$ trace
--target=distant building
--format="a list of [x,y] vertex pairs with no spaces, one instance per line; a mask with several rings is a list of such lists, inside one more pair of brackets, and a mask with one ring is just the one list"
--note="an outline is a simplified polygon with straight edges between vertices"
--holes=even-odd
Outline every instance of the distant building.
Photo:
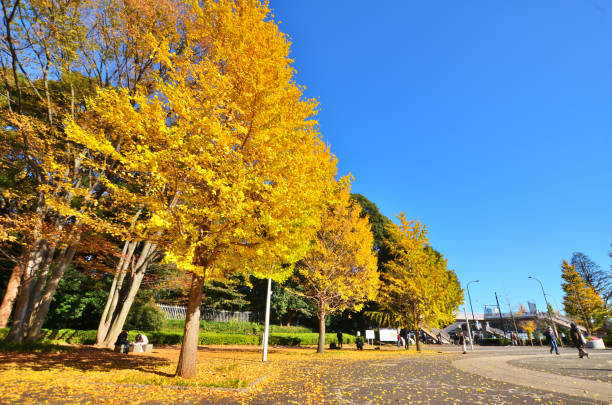
[[532,302],[528,302],[529,312],[532,313],[537,313],[537,311],[536,304]]

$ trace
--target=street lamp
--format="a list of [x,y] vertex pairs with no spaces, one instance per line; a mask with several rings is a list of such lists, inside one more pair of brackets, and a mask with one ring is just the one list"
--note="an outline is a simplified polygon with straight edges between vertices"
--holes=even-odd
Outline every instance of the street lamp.
[[538,279],[534,277],[530,276],[527,278],[532,279],[538,281],[541,287],[542,291],[545,301],[550,320],[551,325],[558,337],[558,334],[552,317],[552,313],[551,313],[549,304],[547,300],[545,291],[544,290],[542,282]]
[[480,281],[478,280],[469,281],[466,287],[468,294],[469,301],[473,319],[476,328],[476,322],[472,305],[470,293],[469,288],[470,283],[477,283]]

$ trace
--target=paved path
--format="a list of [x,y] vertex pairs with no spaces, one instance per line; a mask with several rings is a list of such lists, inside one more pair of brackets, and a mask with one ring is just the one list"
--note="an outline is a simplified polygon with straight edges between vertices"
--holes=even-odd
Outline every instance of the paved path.
[[[535,355],[531,352],[506,355],[492,352],[488,354],[471,355],[453,362],[453,366],[461,370],[508,383],[532,388],[541,389],[572,396],[598,400],[607,403],[612,400],[612,384],[602,380],[607,378],[610,370],[593,368],[589,365],[595,363],[596,365],[612,364],[612,352],[606,351],[604,352],[591,352],[591,359],[582,359],[578,367],[568,367],[564,370],[566,375],[562,375],[559,371],[565,361],[571,365],[576,365],[577,356],[573,353],[556,356],[545,355],[541,356]],[[582,378],[584,370],[588,372],[590,379]],[[521,363],[522,367],[515,366],[517,362]],[[557,371],[553,374],[549,371]],[[537,364],[538,370],[534,369]],[[593,363],[588,362],[594,359]]]
[[609,383],[612,387],[612,350],[608,354],[600,352],[592,351],[588,359],[581,359],[575,354],[571,355],[551,356],[531,356],[517,360],[510,361],[509,364],[516,367],[579,378],[589,379],[598,382]]
[[[242,399],[245,403],[254,404],[322,404],[457,404],[461,403],[478,404],[561,404],[571,405],[608,404],[608,400],[602,398],[604,392],[595,391],[595,395],[585,397],[584,392],[555,390],[545,384],[510,383],[477,371],[492,359],[502,359],[497,363],[505,365],[508,351],[502,350],[484,350],[463,356],[454,347],[444,347],[449,352],[433,356],[412,356],[341,362],[331,364],[324,362],[312,364],[293,375],[289,375],[269,385],[264,384],[255,392]],[[465,360],[469,361],[470,369],[458,369],[452,366]],[[531,357],[539,351],[531,350],[515,356],[522,357]],[[514,371],[521,373],[528,371],[513,367]]]

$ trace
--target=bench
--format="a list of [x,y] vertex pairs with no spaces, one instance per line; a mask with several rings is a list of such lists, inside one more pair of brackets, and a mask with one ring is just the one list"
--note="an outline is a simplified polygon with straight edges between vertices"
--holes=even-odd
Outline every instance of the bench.
[[153,344],[138,345],[130,344],[129,351],[130,352],[136,353],[147,352],[152,352],[153,348]]

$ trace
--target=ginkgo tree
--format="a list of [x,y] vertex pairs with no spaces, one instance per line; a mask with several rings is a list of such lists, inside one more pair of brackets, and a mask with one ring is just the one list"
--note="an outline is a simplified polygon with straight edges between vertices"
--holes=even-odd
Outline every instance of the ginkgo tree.
[[2,59],[0,73],[3,94],[7,96],[0,105],[2,133],[0,150],[3,162],[19,170],[29,183],[27,188],[22,188],[23,183],[2,191],[7,209],[0,216],[0,241],[2,254],[16,263],[2,306],[0,324],[12,312],[12,324],[7,339],[16,341],[37,339],[58,284],[81,244],[83,235],[96,234],[110,235],[117,240],[128,238],[129,221],[123,221],[124,214],[133,217],[132,205],[123,206],[108,188],[108,184],[129,182],[129,177],[117,169],[116,162],[96,158],[101,155],[76,143],[65,131],[67,121],[82,121],[86,112],[85,100],[99,88],[114,87],[134,91],[140,84],[151,90],[152,72],[161,66],[155,62],[154,44],[161,39],[176,43],[178,23],[172,18],[182,14],[175,0],[152,0],[145,2],[114,0],[97,0],[54,2],[31,0],[2,2],[5,17],[1,23],[0,50],[9,59]]
[[[290,43],[271,18],[267,5],[255,0],[235,1],[188,2],[182,22],[183,42],[179,50],[166,41],[159,42],[155,52],[165,71],[155,80],[155,93],[106,90],[90,101],[89,108],[93,121],[69,123],[71,136],[76,142],[120,162],[130,183],[109,182],[108,187],[113,196],[134,208],[142,205],[146,221],[137,222],[133,231],[164,249],[164,260],[191,274],[191,283],[183,341],[177,372],[178,376],[189,378],[196,376],[196,358],[202,289],[204,281],[223,280],[240,272],[281,279],[287,276],[287,268],[303,255],[319,224],[320,211],[335,173],[336,161],[320,138],[314,118],[317,106],[313,100],[303,100],[302,90],[293,80],[294,71],[289,56]],[[134,182],[145,191],[133,194]]]
[[395,326],[412,325],[415,332],[417,350],[420,350],[419,330],[424,327],[435,327],[453,322],[459,305],[463,302],[463,294],[455,273],[447,268],[447,260],[428,244],[427,228],[417,220],[408,220],[404,213],[399,213],[399,225],[392,223],[387,225],[389,237],[386,242],[391,259],[385,265],[385,270],[381,276],[382,281],[377,303],[379,308],[375,311],[370,311],[369,315],[383,324]]
[[325,345],[325,323],[327,315],[348,309],[358,312],[366,301],[376,298],[379,280],[376,255],[373,249],[374,241],[367,216],[361,216],[361,206],[350,198],[350,183],[348,178],[343,178],[337,184],[336,194],[330,200],[326,209],[322,212],[320,226],[312,243],[311,248],[298,265],[298,281],[304,290],[301,294],[308,298],[316,305],[319,324],[318,353],[323,353]]
[[568,315],[581,319],[589,334],[590,334],[594,327],[601,325],[604,319],[610,316],[610,311],[606,306],[602,298],[596,292],[592,285],[589,285],[580,275],[574,266],[563,260],[562,265],[562,288],[565,294],[563,299],[563,303],[565,311]]

